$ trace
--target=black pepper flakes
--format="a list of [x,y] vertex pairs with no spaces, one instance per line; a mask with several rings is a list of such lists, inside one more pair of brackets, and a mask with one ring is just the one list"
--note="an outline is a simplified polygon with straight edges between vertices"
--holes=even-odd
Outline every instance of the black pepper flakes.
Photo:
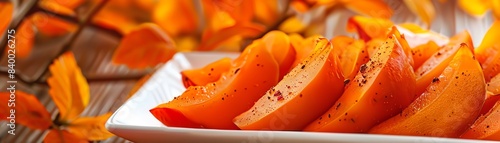
[[336,110],[338,110],[338,109],[341,105],[341,103],[339,102],[336,107]]
[[434,77],[432,81],[433,83],[441,81],[438,79],[440,78],[435,77]]
[[302,64],[301,69],[304,69],[305,67],[305,65],[303,65]]
[[240,68],[239,68],[235,70],[234,74],[237,74],[240,70]]
[[350,80],[349,79],[345,79],[344,82],[344,86],[348,84],[349,84]]
[[361,73],[365,73],[367,68],[369,68],[365,65],[367,64],[362,64],[360,67],[360,71]]

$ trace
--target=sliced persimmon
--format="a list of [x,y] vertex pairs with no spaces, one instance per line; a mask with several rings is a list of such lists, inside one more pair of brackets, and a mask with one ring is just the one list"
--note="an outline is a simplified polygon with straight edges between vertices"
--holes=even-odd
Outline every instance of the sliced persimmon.
[[331,41],[334,46],[334,53],[338,55],[342,69],[343,75],[344,75],[346,79],[352,80],[356,75],[361,65],[366,63],[369,59],[368,53],[365,46],[365,42],[362,40],[355,40],[351,38],[343,36],[336,36],[338,37],[334,37]]
[[479,117],[475,122],[461,137],[461,138],[474,139],[495,140],[500,141],[500,98],[499,98],[489,112]]
[[184,85],[186,88],[190,86],[197,86],[201,85],[201,86],[205,85],[209,83],[215,82],[220,78],[222,74],[228,71],[231,67],[232,60],[229,58],[222,58],[201,68],[197,69],[192,69],[181,71],[182,80]]
[[[486,56],[482,64],[483,71],[485,78],[486,82],[488,82],[496,75],[500,73],[500,51],[496,51],[496,52],[489,54],[488,54],[487,58]],[[500,44],[493,46],[492,49],[500,49]]]
[[403,49],[394,35],[391,35],[380,47],[371,59],[367,63],[362,65],[358,73],[354,79],[349,82],[344,93],[334,105],[325,113],[306,127],[304,131],[337,132],[367,132],[370,128],[387,119],[397,114],[413,101],[416,97],[415,90],[415,80],[413,70]]
[[484,101],[486,90],[483,75],[479,64],[466,44],[463,44],[453,59],[445,69],[438,77],[434,78],[432,84],[428,87],[424,93],[399,114],[371,129],[369,133],[404,135],[427,136],[450,137],[459,137],[475,120],[478,116]]
[[296,52],[294,48],[291,44],[289,36],[285,33],[280,31],[272,31],[268,33],[262,38],[262,41],[271,52],[275,59],[278,63],[280,67],[280,79],[291,70],[291,67],[296,57]]
[[487,85],[487,89],[489,93],[490,91],[492,95],[499,95],[500,93],[500,74],[498,74],[490,80]]
[[385,39],[379,38],[375,38],[377,39],[372,39],[364,44],[366,45],[366,49],[368,53],[370,58],[372,58],[377,51],[380,45],[385,42]]
[[265,46],[257,44],[251,44],[234,62],[228,72],[222,74],[218,81],[202,86],[191,86],[180,96],[168,102],[157,106],[150,111],[157,119],[167,126],[185,127],[200,127],[220,129],[238,129],[231,119],[247,110],[270,88],[278,82],[279,66]]
[[327,39],[320,39],[314,52],[300,64],[294,68],[273,88],[272,88],[256,102],[254,106],[234,119],[234,123],[241,129],[249,129],[258,130],[262,129],[269,130],[301,130],[312,121],[329,109],[341,95],[344,88],[344,78],[342,75],[338,59],[332,51],[332,46]]
[[472,46],[472,40],[469,33],[465,31],[458,34],[451,38],[449,43],[441,48],[423,63],[415,72],[417,80],[417,92],[419,95],[425,91],[425,90],[431,83],[434,78],[439,76],[449,64],[463,43],[472,51],[474,50]]
[[434,41],[430,41],[425,44],[419,45],[413,48],[412,49],[412,55],[414,62],[414,67],[413,65],[414,70],[416,70],[428,59],[434,54],[438,52],[440,48]]
[[312,53],[315,47],[317,41],[315,40],[322,37],[320,36],[311,36],[304,39],[303,37],[297,34],[292,34],[290,35],[289,35],[292,47],[295,49],[296,53],[296,57],[291,67],[295,67],[299,64]]
[[354,16],[350,18],[349,19],[347,25],[347,31],[352,32],[357,32],[361,40],[362,39],[366,41],[366,42],[372,39],[377,38],[385,38],[390,28],[394,25],[389,19],[379,18],[372,18],[361,16]]

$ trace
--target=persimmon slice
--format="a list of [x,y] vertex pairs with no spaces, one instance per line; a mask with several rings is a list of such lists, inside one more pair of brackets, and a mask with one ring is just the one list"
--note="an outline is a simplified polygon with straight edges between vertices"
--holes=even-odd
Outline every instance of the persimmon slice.
[[415,92],[415,80],[413,70],[406,54],[401,45],[398,41],[395,35],[391,35],[378,49],[372,58],[365,64],[361,66],[359,71],[355,78],[348,84],[344,93],[334,105],[329,110],[306,127],[304,131],[337,132],[367,132],[370,128],[383,121],[397,114],[413,101],[416,97]]
[[342,93],[344,88],[343,77],[339,65],[338,58],[332,53],[332,46],[327,39],[321,38],[318,43],[315,51],[299,65],[292,69],[292,71],[288,74],[273,88],[272,88],[256,102],[254,106],[234,119],[234,123],[241,129],[250,129],[257,130],[261,129],[270,130],[302,130],[308,124],[329,109]]
[[424,92],[425,90],[431,83],[434,78],[439,76],[449,64],[457,52],[463,42],[472,51],[474,50],[472,46],[472,40],[469,33],[465,31],[458,34],[451,38],[449,43],[440,49],[424,62],[415,72],[417,80],[417,93],[420,94]]
[[223,58],[209,64],[202,68],[196,69],[185,70],[181,72],[182,80],[185,87],[201,85],[202,86],[216,81],[220,78],[222,74],[228,71],[231,67],[232,60],[229,58]]
[[466,44],[462,44],[458,52],[450,63],[438,77],[434,78],[432,84],[427,88],[425,92],[404,110],[399,114],[371,129],[370,133],[404,135],[428,136],[451,137],[459,137],[475,120],[478,116],[484,101],[486,91],[484,78],[479,64]]
[[475,139],[480,139],[495,140],[500,141],[500,98],[499,98],[489,112],[484,115],[480,116],[475,122],[461,137],[462,138]]
[[234,61],[229,72],[223,73],[218,81],[202,86],[191,86],[181,95],[173,100],[158,106],[149,111],[160,121],[167,126],[186,127],[200,127],[220,129],[238,129],[232,121],[233,118],[247,110],[270,88],[278,82],[279,66],[265,46],[258,44],[252,44]]

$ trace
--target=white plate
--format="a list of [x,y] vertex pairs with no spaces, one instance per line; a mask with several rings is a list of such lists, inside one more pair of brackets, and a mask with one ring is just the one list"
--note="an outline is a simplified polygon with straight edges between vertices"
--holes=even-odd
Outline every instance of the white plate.
[[111,132],[119,136],[134,142],[174,142],[178,143],[185,142],[210,142],[263,143],[277,142],[284,143],[296,143],[313,142],[317,143],[324,142],[410,142],[408,143],[432,142],[436,143],[447,142],[453,143],[462,142],[478,143],[487,141],[467,140],[443,138],[421,137],[380,135],[362,134],[326,133],[299,132],[287,131],[253,131],[231,130],[199,129],[168,127],[159,122],[155,117],[150,114],[149,110],[157,105],[171,100],[176,96],[180,95],[185,89],[181,81],[180,71],[186,69],[200,67],[223,57],[235,58],[239,53],[190,52],[192,53],[180,53],[175,55],[174,58],[162,67],[146,82],[142,88],[137,91],[135,95],[119,108],[110,118],[106,124],[106,128]]

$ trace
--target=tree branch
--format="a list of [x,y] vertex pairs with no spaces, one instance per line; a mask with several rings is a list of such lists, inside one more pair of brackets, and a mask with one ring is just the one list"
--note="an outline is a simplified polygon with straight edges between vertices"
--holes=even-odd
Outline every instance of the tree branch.
[[[86,27],[92,22],[92,18],[97,14],[97,12],[105,6],[109,0],[102,0],[102,2],[100,3],[92,9],[91,10],[87,16],[83,19],[81,23],[79,23],[77,30],[73,33],[68,41],[64,44],[62,49],[58,52],[55,57],[52,58],[53,60],[56,59],[66,52],[70,50],[72,46],[83,30]],[[40,82],[44,76],[45,75],[49,72],[49,68],[48,68],[52,62],[52,60],[43,66],[44,71],[43,72],[34,82]]]

